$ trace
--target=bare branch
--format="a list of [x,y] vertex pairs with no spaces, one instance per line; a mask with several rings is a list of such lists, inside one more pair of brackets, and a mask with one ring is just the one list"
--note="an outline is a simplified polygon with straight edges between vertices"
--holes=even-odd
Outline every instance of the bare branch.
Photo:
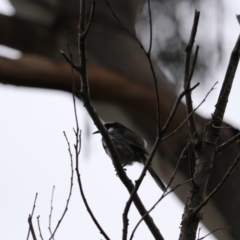
[[233,227],[222,227],[218,228],[205,235],[205,236],[200,238],[199,235],[197,240],[202,240],[215,232],[216,232],[220,230],[226,229],[230,229]]
[[214,89],[214,88],[218,82],[216,82],[208,92],[204,98],[197,107],[193,109],[193,110],[186,118],[179,126],[179,127],[175,129],[175,130],[165,137],[164,138],[163,137],[161,141],[163,141],[169,138],[173,135],[179,130],[181,129],[181,128],[192,114],[194,114],[199,107],[205,102],[208,96]]
[[70,57],[62,50],[60,50],[60,52],[64,58],[69,64],[72,68],[79,72],[80,70],[81,72],[81,67],[76,65],[72,60],[72,58],[68,58]]
[[196,214],[198,212],[203,208],[201,207],[204,207],[213,196],[221,187],[225,182],[230,175],[236,171],[236,166],[238,163],[240,159],[240,154],[234,161],[222,179],[212,192],[206,197],[198,207],[196,207],[192,213],[192,214]]
[[237,20],[240,25],[240,15],[236,15]]
[[54,194],[55,186],[53,186],[51,200],[50,212],[49,217],[49,224],[48,228],[50,233],[51,238],[49,239],[53,238],[53,240],[54,240],[53,234],[51,228],[51,221],[53,209],[53,200]]
[[[206,124],[202,139],[197,138],[193,145],[193,148],[195,152],[196,161],[195,170],[193,178],[193,185],[194,189],[190,189],[189,193],[182,218],[181,227],[181,231],[180,235],[179,240],[192,240],[196,238],[196,233],[199,222],[202,217],[200,211],[201,209],[215,193],[226,180],[228,176],[236,170],[235,165],[238,160],[237,158],[230,168],[227,173],[217,187],[206,197],[205,196],[208,183],[209,177],[212,167],[218,140],[219,140],[221,128],[217,128],[222,125],[224,115],[236,70],[238,65],[240,54],[240,36],[239,36],[230,58],[229,63],[224,80],[215,109],[214,113],[210,122]],[[191,136],[194,136],[196,131],[193,122],[189,122],[190,128],[190,132]]]
[[[198,84],[195,84],[192,88],[184,89],[180,95],[178,97],[170,114],[164,126],[161,131],[161,135],[163,136],[167,130],[169,126],[177,111],[177,110],[182,98],[189,92],[193,91],[196,87],[198,87],[200,83],[196,83]],[[165,140],[165,139],[164,137],[161,141]]]
[[86,28],[85,31],[82,36],[85,37],[88,35],[89,29],[90,29],[94,14],[96,5],[96,1],[94,0],[92,0],[92,6],[90,14],[90,17]]
[[41,240],[45,240],[44,239],[42,235],[40,224],[40,216],[38,216],[37,219],[38,225],[39,233]]
[[[195,11],[194,21],[193,24],[191,33],[187,47],[185,49],[186,54],[185,61],[184,83],[184,88],[187,89],[189,88],[195,65],[198,52],[198,47],[197,47],[195,56],[192,67],[192,70],[190,70],[190,65],[192,49],[194,44],[196,34],[199,20],[200,13],[199,11]],[[199,137],[197,131],[194,115],[193,113],[188,119],[189,125],[190,135],[192,139],[193,137],[197,140]],[[191,92],[186,93],[186,104],[187,114],[190,115],[193,111]]]
[[108,7],[113,15],[113,16],[116,20],[126,31],[127,32],[134,38],[143,50],[145,53],[146,55],[147,53],[144,48],[142,44],[138,38],[137,38],[135,34],[130,31],[122,22],[115,13],[110,4],[107,0],[105,0],[106,3]]
[[147,52],[149,56],[151,55],[152,45],[153,39],[152,41],[153,37],[153,29],[152,18],[151,5],[150,0],[147,0],[148,8],[149,22],[150,36],[149,47],[148,52]]
[[[37,200],[38,193],[36,193],[35,197],[32,211],[31,216],[33,216],[36,204],[36,200]],[[30,225],[29,228],[27,236],[27,240],[29,239],[30,229]]]
[[195,52],[193,61],[191,69],[189,76],[189,78],[186,85],[187,87],[187,89],[190,85],[193,75],[194,72],[197,59],[199,50],[199,45],[197,45],[196,50]]
[[160,111],[159,96],[157,79],[156,75],[151,58],[152,39],[152,21],[151,10],[150,1],[148,0],[149,21],[150,29],[150,42],[149,49],[147,52],[144,48],[142,44],[138,38],[127,28],[117,16],[111,6],[108,1],[105,0],[106,3],[114,17],[121,26],[133,37],[140,46],[144,52],[147,58],[150,65],[150,69],[151,69],[154,81],[155,89],[156,93],[157,111],[157,117],[158,135],[160,135],[161,128],[160,121]]
[[[148,60],[153,77],[156,95],[157,111],[157,137],[155,141],[155,143],[147,160],[140,176],[136,181],[135,184],[133,191],[132,191],[128,201],[126,203],[123,214],[123,240],[127,239],[128,220],[127,217],[129,211],[132,203],[135,197],[137,197],[136,195],[139,188],[146,174],[146,172],[151,164],[153,158],[156,152],[157,148],[160,143],[161,137],[162,137],[161,126],[161,122],[160,117],[161,113],[160,106],[160,100],[158,87],[158,83],[156,75],[151,58],[152,41],[153,33],[152,19],[151,8],[150,0],[147,1],[148,5],[149,20],[150,34],[150,38],[149,49],[147,53],[143,48],[142,48]],[[158,235],[159,235],[157,239],[163,239],[163,237],[160,232],[161,231],[158,231]],[[139,40],[136,41],[139,42]]]
[[28,220],[30,231],[33,238],[33,240],[37,240],[35,233],[34,228],[32,224],[32,217],[33,216],[29,215]]
[[[168,189],[172,182],[177,172],[177,171],[180,161],[183,157],[183,155],[188,147],[189,147],[190,142],[189,141],[182,151],[179,158],[178,159],[175,169],[171,178],[170,179],[170,180],[166,188],[167,189]],[[188,180],[186,181],[181,184],[177,185],[171,190],[167,192],[164,192],[160,198],[148,212],[149,213],[153,210],[162,199],[170,193],[174,191],[177,188],[190,181]],[[131,235],[130,239],[133,239],[134,234],[137,228],[141,222],[144,218],[144,216],[143,216],[135,227]]]
[[180,160],[184,157],[183,153],[184,154],[186,150],[186,148],[187,150],[190,144],[190,142],[187,143],[187,144],[183,149],[179,157],[174,171],[166,188],[168,189],[173,181],[176,175],[180,162]]
[[237,134],[233,137],[228,140],[220,145],[217,149],[216,152],[216,154],[220,153],[221,151],[233,143],[240,139],[240,133]]
[[63,132],[65,138],[68,146],[68,150],[70,157],[71,170],[70,183],[69,195],[68,196],[64,210],[61,217],[58,222],[49,240],[53,239],[55,234],[59,227],[65,216],[67,211],[68,211],[68,208],[72,193],[73,185],[73,178],[74,174],[73,165],[73,160],[71,151],[69,142],[67,136],[65,132]]
[[198,232],[198,238],[199,240],[200,236],[201,227],[199,227]]
[[79,72],[81,79],[82,83],[80,93],[82,95],[82,99],[85,107],[93,121],[96,126],[101,134],[108,147],[111,154],[113,163],[119,177],[124,184],[128,189],[131,193],[131,189],[133,189],[133,185],[131,181],[127,176],[125,171],[123,169],[121,163],[118,159],[118,155],[115,147],[109,135],[97,113],[91,101],[90,95],[89,86],[87,75],[86,54],[86,37],[88,37],[84,34],[86,27],[85,28],[86,20],[86,0],[82,0],[80,6],[79,33],[78,43],[79,47],[79,54],[81,65],[81,72]]
[[[73,129],[76,139],[76,143],[74,144],[76,161],[76,169],[75,169],[77,174],[78,184],[82,198],[87,209],[91,217],[103,236],[108,240],[110,239],[104,231],[94,216],[89,206],[84,194],[80,177],[79,168],[78,170],[79,162],[78,164],[79,159],[79,155],[81,150],[81,132],[79,128],[77,111],[76,104],[75,91],[76,93],[75,86],[75,81],[73,72],[73,68],[79,72],[81,77],[82,67],[78,67],[73,63],[72,56],[69,46],[68,45],[68,49],[70,54],[70,58],[64,53],[63,55],[67,61],[71,65],[72,75],[72,93],[74,109],[74,113],[76,126],[76,129]],[[85,30],[86,6],[86,2],[82,0],[80,5],[79,34],[79,52],[80,50],[80,46],[82,42],[82,39],[86,39],[93,17],[95,6],[95,1],[93,1],[93,5],[88,26]],[[71,195],[73,183],[73,158],[69,142],[65,132],[64,131],[64,135],[68,145],[68,149],[70,157],[71,163],[71,168],[72,172],[71,179],[70,196]],[[83,68],[83,72],[84,80],[87,81],[86,76],[86,64],[85,55],[81,62]],[[82,98],[83,87],[82,83],[79,93]],[[69,196],[65,210],[67,210],[68,203],[71,197]],[[88,87],[85,86],[86,93],[89,95]],[[85,54],[85,47],[84,45],[83,50],[84,48],[83,54]],[[66,212],[64,211],[63,215],[61,220]],[[78,56],[81,56],[80,52]],[[57,229],[59,225],[55,228]],[[60,225],[60,220],[59,223]]]
[[[80,74],[81,78],[81,84],[82,82],[80,93],[85,107],[93,121],[96,126],[101,134],[110,152],[113,163],[119,177],[127,189],[130,194],[133,192],[134,186],[131,180],[127,177],[126,173],[123,169],[118,155],[115,147],[110,137],[101,120],[97,114],[95,109],[91,101],[88,80],[87,76],[86,53],[86,35],[84,35],[86,28],[86,0],[82,0],[80,6],[79,32],[78,45],[79,43],[79,54],[81,65],[81,70]],[[145,219],[146,224],[153,235],[156,239],[163,239],[157,227],[154,223],[152,218],[148,215]],[[146,212],[146,210],[140,199],[136,193],[134,201],[136,207],[141,215],[142,217]],[[152,71],[154,72],[153,66],[151,60],[149,58]],[[154,79],[156,80],[156,76],[154,73]],[[157,103],[159,107],[159,100]],[[78,178],[80,180],[80,174]],[[155,85],[157,83],[155,80]]]
[[74,145],[75,149],[76,166],[75,170],[77,175],[77,179],[80,192],[82,198],[85,206],[87,210],[93,221],[99,230],[101,234],[106,238],[104,239],[110,240],[110,239],[101,226],[95,217],[89,205],[85,196],[85,194],[82,185],[79,169],[79,149],[81,149],[81,130],[80,133],[77,132],[76,137],[79,140],[76,140],[80,146],[79,145],[79,148],[77,144]]
[[[189,179],[185,181],[179,184],[178,184],[173,188],[169,191],[162,194],[162,195],[157,201],[150,209],[147,213],[149,213],[159,204],[161,200],[169,194],[175,191],[175,190],[183,185],[192,181],[192,179]],[[145,216],[143,216],[136,225],[133,230],[129,239],[130,240],[132,240],[137,229],[141,222],[144,220]]]
[[[213,115],[211,123],[211,126],[214,130],[213,126],[217,126],[217,127],[221,126],[225,110],[227,105],[228,99],[231,89],[236,70],[239,62],[240,52],[240,34],[239,36],[236,43],[231,55],[226,73],[219,97],[217,102],[215,111]],[[220,131],[215,128],[215,130],[219,132]],[[207,139],[211,142],[213,140],[209,139]]]

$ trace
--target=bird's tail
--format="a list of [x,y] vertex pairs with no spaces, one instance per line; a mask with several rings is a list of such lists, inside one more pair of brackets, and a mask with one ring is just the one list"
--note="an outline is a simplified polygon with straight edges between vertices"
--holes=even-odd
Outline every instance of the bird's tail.
[[162,181],[155,172],[152,168],[153,167],[149,166],[148,170],[151,175],[157,184],[161,189],[161,190],[165,192],[166,190],[166,188],[163,182]]

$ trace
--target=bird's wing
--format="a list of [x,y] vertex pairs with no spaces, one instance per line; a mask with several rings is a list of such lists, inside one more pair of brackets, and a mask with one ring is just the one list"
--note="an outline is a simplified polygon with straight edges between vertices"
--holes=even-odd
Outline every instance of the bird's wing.
[[138,147],[140,147],[146,150],[147,145],[147,141],[142,138],[136,133],[132,131],[128,132],[124,132],[122,136],[126,142],[133,146]]

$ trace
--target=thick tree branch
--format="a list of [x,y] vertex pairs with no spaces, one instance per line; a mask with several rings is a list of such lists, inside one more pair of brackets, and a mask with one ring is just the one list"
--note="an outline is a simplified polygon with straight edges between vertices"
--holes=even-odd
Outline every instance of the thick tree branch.
[[[196,165],[193,179],[194,185],[193,183],[194,189],[190,190],[189,194],[182,219],[181,228],[180,240],[191,240],[195,239],[196,235],[197,228],[202,216],[199,211],[201,208],[210,198],[215,192],[214,190],[208,199],[205,198],[206,190],[208,183],[209,177],[212,167],[218,140],[220,136],[221,127],[223,120],[223,118],[227,104],[233,81],[238,64],[240,55],[240,35],[237,40],[236,44],[232,52],[229,63],[219,97],[216,105],[214,113],[210,122],[206,125],[204,133],[203,138],[198,144],[193,145],[194,149],[198,148],[197,151],[195,149]],[[220,183],[220,187],[226,178],[226,175]]]

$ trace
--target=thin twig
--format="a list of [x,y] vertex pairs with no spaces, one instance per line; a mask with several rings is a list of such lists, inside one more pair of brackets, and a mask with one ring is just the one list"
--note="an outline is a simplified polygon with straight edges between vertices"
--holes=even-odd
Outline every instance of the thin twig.
[[[176,175],[177,171],[180,161],[183,157],[184,152],[185,152],[188,147],[190,143],[189,141],[182,151],[179,157],[174,171],[171,178],[170,179],[169,183],[167,185],[166,190],[168,189],[174,179]],[[170,193],[172,192],[171,190],[168,192],[164,192],[160,198],[148,212],[149,213],[151,212],[162,199]],[[143,216],[133,231],[131,235],[130,239],[132,239],[134,235],[134,233],[142,220],[144,219],[144,216]],[[174,187],[173,190],[173,191],[180,186],[186,183],[186,182],[183,183]],[[188,179],[187,182],[189,181]]]
[[[188,93],[193,91],[196,87],[198,87],[200,83],[196,83],[198,84],[195,84],[192,88],[184,89],[180,95],[178,97],[167,120],[164,126],[161,131],[161,135],[163,136],[167,130],[175,115],[177,111],[177,110],[182,98]],[[165,139],[164,137],[161,141],[165,140]]]
[[[51,228],[51,221],[53,209],[53,200],[54,194],[55,186],[53,186],[51,200],[50,210],[49,219],[49,227],[48,227],[50,234],[50,236],[54,236],[53,235]],[[53,240],[55,239],[52,237],[49,239],[53,238]]]
[[74,170],[73,167],[73,159],[70,147],[70,144],[68,140],[67,136],[65,132],[63,132],[65,138],[68,146],[68,150],[70,158],[71,169],[70,186],[69,193],[65,207],[61,217],[58,222],[49,240],[54,239],[54,236],[65,216],[67,211],[68,211],[68,208],[72,193],[73,185]]
[[237,134],[233,137],[228,140],[220,145],[217,149],[216,152],[216,154],[222,152],[223,148],[224,149],[236,141],[240,139],[240,133]]
[[122,22],[115,13],[108,1],[105,0],[105,1],[107,5],[114,17],[121,26],[131,35],[140,46],[144,52],[147,58],[150,65],[150,68],[153,76],[156,93],[157,111],[157,117],[158,131],[158,135],[160,135],[161,128],[160,121],[160,105],[158,87],[157,79],[153,65],[151,58],[152,39],[152,21],[151,10],[150,1],[148,0],[148,11],[150,12],[149,16],[150,34],[150,38],[149,49],[147,52],[140,41],[136,36],[136,35],[131,32]]
[[[35,196],[33,207],[32,211],[31,216],[33,216],[36,204],[36,200],[37,200],[38,193],[36,193]],[[27,236],[27,240],[28,240],[30,232],[30,225],[29,228]]]
[[[48,229],[50,233],[51,237],[52,235],[51,222],[52,218],[53,206],[53,199],[55,186],[53,186],[52,193],[51,202],[50,211],[49,218]],[[54,240],[54,238],[52,239]]]
[[199,107],[205,102],[208,96],[214,89],[214,88],[218,82],[216,82],[208,92],[204,98],[197,107],[193,109],[193,110],[185,119],[177,128],[168,135],[166,137],[162,138],[161,142],[162,141],[164,141],[169,138],[173,135],[179,130],[181,129],[181,128],[192,114],[196,112]]
[[199,227],[198,232],[198,240],[200,237],[200,232],[202,227]]
[[63,50],[60,50],[60,52],[64,58],[69,64],[72,68],[79,72],[80,70],[81,72],[81,67],[76,65],[75,63],[74,65],[74,63]]
[[188,146],[188,153],[189,167],[189,173],[191,178],[193,178],[194,169],[193,164],[192,154],[190,153],[192,153],[190,148]]
[[150,0],[147,0],[148,9],[149,21],[150,37],[149,47],[148,51],[148,55],[151,55],[151,53],[153,41],[152,38],[153,40],[153,29],[152,18],[151,5]]
[[125,29],[125,31],[129,33],[137,42],[143,50],[145,53],[146,55],[147,53],[139,39],[136,36],[136,35],[131,32],[122,22],[115,13],[111,6],[107,0],[105,0],[106,3],[109,9],[118,23]]
[[222,227],[218,228],[210,232],[203,237],[199,238],[199,235],[197,240],[202,240],[215,232],[216,232],[220,230],[227,229],[232,229],[232,227]]
[[[187,89],[190,87],[190,84],[192,77],[196,61],[198,52],[198,47],[197,47],[192,67],[191,71],[190,68],[190,64],[192,51],[197,31],[200,13],[200,12],[196,10],[195,13],[194,20],[191,33],[188,44],[185,49],[186,54],[185,58],[185,62],[184,81],[184,88]],[[196,140],[200,139],[199,138],[197,131],[194,115],[193,113],[188,119],[189,124],[190,136]],[[191,92],[190,92],[185,95],[186,99],[186,104],[187,114],[190,115],[193,111]]]
[[[162,194],[162,195],[157,201],[147,212],[148,214],[158,205],[161,200],[169,194],[175,191],[175,190],[183,185],[192,181],[192,179],[189,179],[185,181],[179,184],[178,184],[173,188],[169,191]],[[129,239],[130,240],[132,240],[137,229],[141,222],[144,220],[145,216],[143,216],[138,222],[134,228]]]
[[86,37],[87,36],[91,26],[91,22],[92,23],[95,10],[96,5],[96,1],[94,0],[92,0],[92,6],[89,19],[88,22],[88,23],[84,32],[82,36],[82,37]]
[[184,152],[185,154],[186,148],[187,150],[190,144],[190,142],[187,143],[187,144],[183,149],[178,159],[176,166],[172,175],[170,179],[169,183],[168,183],[166,188],[168,189],[172,183],[176,175],[180,162],[180,161],[184,156]]
[[199,45],[197,45],[196,50],[195,52],[193,61],[191,69],[188,80],[186,84],[186,88],[189,88],[193,75],[194,72],[197,59],[199,50]]
[[28,220],[30,231],[32,235],[33,239],[33,240],[37,240],[35,233],[34,228],[32,224],[32,217],[33,216],[29,215]]
[[40,224],[40,214],[37,218],[38,225],[39,233],[41,240],[45,240],[44,239],[42,235]]
[[240,154],[234,161],[222,179],[215,188],[202,202],[198,207],[196,207],[192,213],[193,215],[200,211],[202,208],[202,207],[206,205],[207,203],[213,196],[221,187],[225,182],[229,176],[235,172],[237,163],[238,163],[240,159]]
[[[79,156],[78,149],[79,149],[77,145],[75,145],[76,164],[76,166],[75,170],[77,175],[77,179],[80,192],[82,198],[86,208],[93,221],[99,230],[101,234],[106,238],[104,239],[110,240],[110,239],[97,220],[94,215],[89,205],[85,196],[85,194],[82,185],[79,169]],[[80,148],[81,150],[81,130],[79,135],[77,135],[75,136],[80,139],[77,141],[79,142]]]

